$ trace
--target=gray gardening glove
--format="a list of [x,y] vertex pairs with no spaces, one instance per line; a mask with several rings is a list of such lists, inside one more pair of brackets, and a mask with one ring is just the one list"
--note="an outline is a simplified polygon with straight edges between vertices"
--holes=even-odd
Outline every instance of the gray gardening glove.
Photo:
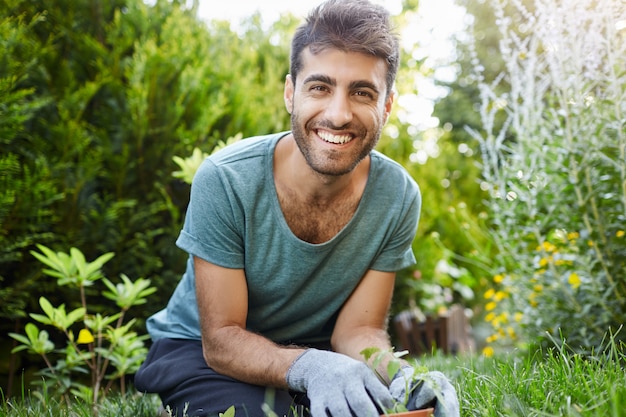
[[392,397],[386,386],[382,383],[371,369],[364,363],[338,353],[313,349],[308,349],[294,361],[287,373],[286,380],[290,389],[306,393],[310,401],[310,409],[312,417],[327,417],[326,409],[333,417],[376,417],[380,415],[377,405],[389,408],[392,404]]
[[[389,390],[393,398],[397,401],[404,402],[407,386],[410,391],[408,401],[406,405],[409,411],[431,407],[435,408],[435,417],[460,417],[460,407],[455,389],[445,376],[440,372],[436,371],[414,376],[414,369],[409,366],[404,366],[396,375],[389,386]],[[440,391],[440,396],[436,396],[436,391]]]

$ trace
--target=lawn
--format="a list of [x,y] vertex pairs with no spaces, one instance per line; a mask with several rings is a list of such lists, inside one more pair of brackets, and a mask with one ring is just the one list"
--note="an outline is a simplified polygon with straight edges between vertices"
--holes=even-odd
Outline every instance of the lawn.
[[503,416],[587,416],[620,417],[626,416],[626,376],[624,355],[613,352],[613,356],[586,358],[575,354],[557,350],[547,352],[523,355],[513,353],[492,358],[477,357],[465,358],[455,358],[434,357],[427,360],[429,367],[443,370],[456,381],[460,399],[462,416],[490,417]]
[[[626,417],[626,355],[612,345],[607,351],[597,355],[583,357],[563,348],[523,354],[517,351],[498,354],[491,358],[474,355],[470,356],[454,357],[437,354],[420,358],[420,362],[430,369],[443,371],[452,379],[457,387],[461,404],[461,415],[481,417],[499,416],[583,416]],[[23,393],[20,398],[4,401],[0,408],[0,416],[23,417],[29,416],[72,417],[85,417],[95,415],[85,403],[62,404],[53,397],[44,397],[39,392]],[[156,417],[158,399],[153,396],[129,396],[109,395],[99,408],[98,417]]]

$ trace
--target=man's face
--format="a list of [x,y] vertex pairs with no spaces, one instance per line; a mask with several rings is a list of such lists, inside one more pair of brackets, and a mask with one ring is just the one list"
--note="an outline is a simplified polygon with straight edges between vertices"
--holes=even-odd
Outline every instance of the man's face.
[[335,176],[349,173],[366,157],[375,146],[391,109],[393,94],[386,98],[386,64],[382,59],[359,53],[328,49],[313,55],[307,47],[302,53],[303,65],[295,85],[289,75],[286,80],[284,96],[286,106],[291,115],[292,133],[299,148],[311,168],[320,174]]

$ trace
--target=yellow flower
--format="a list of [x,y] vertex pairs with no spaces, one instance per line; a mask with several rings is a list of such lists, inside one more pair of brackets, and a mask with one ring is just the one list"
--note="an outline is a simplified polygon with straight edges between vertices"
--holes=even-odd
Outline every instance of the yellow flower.
[[568,240],[575,240],[579,238],[580,236],[578,232],[569,232],[567,236]]
[[498,340],[499,336],[498,334],[494,334],[492,335],[487,337],[486,339],[487,343],[492,343]]
[[494,283],[500,283],[504,280],[504,276],[500,274],[498,274],[493,277],[493,278]]
[[492,301],[492,302],[487,303],[485,307],[486,311],[490,311],[494,310],[497,306],[497,303]]
[[517,336],[514,328],[509,326],[508,328],[507,326],[507,332],[510,338],[515,339],[516,337]]
[[496,318],[503,323],[508,323],[509,316],[507,312],[503,312]]
[[547,252],[552,252],[556,250],[556,246],[551,243],[546,241],[545,243],[544,241],[541,248]]
[[495,313],[493,312],[489,312],[485,317],[485,321],[488,322],[492,322],[496,317]]
[[496,301],[500,301],[503,299],[508,297],[508,295],[506,292],[502,291],[497,291],[494,298]]
[[490,299],[494,296],[495,292],[494,289],[490,289],[486,291],[484,295],[485,299]]
[[514,320],[519,323],[520,322],[522,321],[523,317],[523,313],[519,312],[516,312],[514,315]]
[[581,280],[579,276],[576,272],[572,272],[569,277],[568,279],[568,283],[573,287],[571,288],[577,289],[581,284]]
[[543,285],[539,284],[535,284],[537,285],[534,285],[533,290],[538,293],[541,293],[543,290]]
[[489,358],[493,356],[494,355],[494,351],[493,347],[489,346],[485,346],[487,347],[483,348],[482,353],[485,357]]
[[91,332],[88,329],[84,328],[80,330],[77,341],[78,344],[86,344],[93,343],[94,341],[94,337]]
[[545,258],[541,258],[539,262],[539,266],[543,268],[544,267],[548,265],[548,263],[552,261],[552,257],[549,257]]
[[502,324],[504,324],[508,323],[508,314],[505,312],[501,313],[501,314],[494,317],[492,323],[491,323],[494,328],[495,329],[499,329]]
[[625,236],[626,234],[626,232],[623,230],[618,230],[616,233],[616,237],[620,238]]

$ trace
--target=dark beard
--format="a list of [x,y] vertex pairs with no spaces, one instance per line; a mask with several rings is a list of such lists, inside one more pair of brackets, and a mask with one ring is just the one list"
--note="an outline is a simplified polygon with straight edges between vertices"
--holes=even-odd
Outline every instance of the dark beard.
[[[328,167],[317,160],[307,138],[307,131],[313,131],[317,128],[325,128],[331,130],[340,130],[348,126],[343,126],[340,128],[334,127],[326,122],[318,123],[314,128],[309,125],[303,127],[296,114],[292,111],[291,118],[292,133],[299,149],[311,169],[317,173],[326,176],[341,176],[352,172],[360,162],[370,154],[379,140],[382,129],[382,123],[380,128],[374,135],[369,147],[365,147],[357,154],[353,155],[354,159],[351,164],[345,167],[338,167],[334,166]],[[367,132],[363,127],[358,130],[360,138],[366,137]],[[331,161],[334,155],[330,154],[324,157]]]

